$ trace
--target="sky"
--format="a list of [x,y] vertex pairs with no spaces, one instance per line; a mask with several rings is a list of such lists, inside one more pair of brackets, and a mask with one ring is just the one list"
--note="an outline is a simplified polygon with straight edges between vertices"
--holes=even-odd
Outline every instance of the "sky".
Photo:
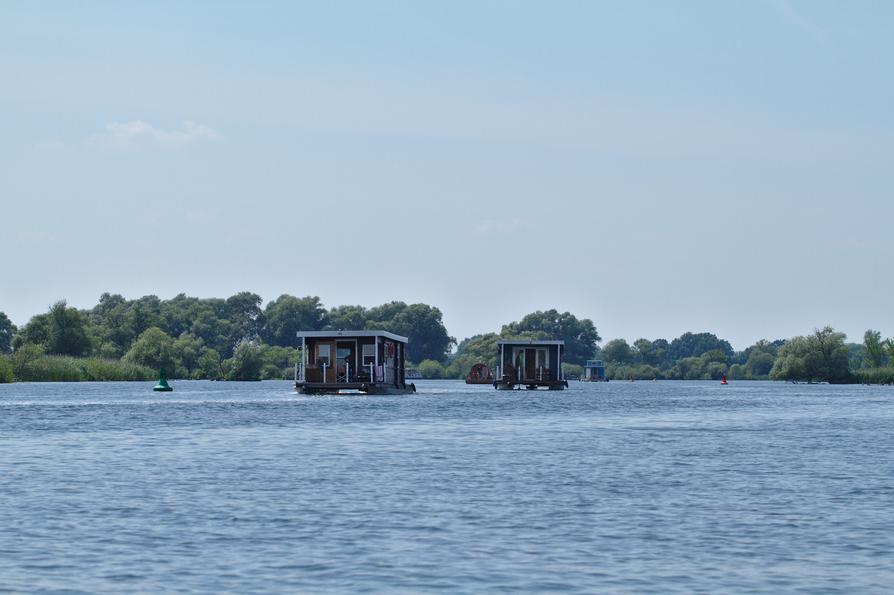
[[269,302],[282,294],[319,296],[325,305],[424,302],[441,308],[448,331],[458,339],[494,330],[535,310],[559,309],[593,321],[603,339],[673,338],[685,332],[713,332],[741,350],[759,339],[788,338],[829,324],[858,342],[869,327],[894,336],[894,233],[894,3],[821,1],[502,1],[382,2],[2,2],[0,8],[0,309],[20,326],[61,298],[82,309],[94,306],[101,294],[219,297],[252,290]]

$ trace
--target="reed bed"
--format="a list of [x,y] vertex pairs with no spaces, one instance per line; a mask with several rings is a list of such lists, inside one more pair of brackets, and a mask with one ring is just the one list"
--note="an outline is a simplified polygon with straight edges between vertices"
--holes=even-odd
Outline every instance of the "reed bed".
[[894,367],[888,366],[889,367],[871,368],[857,370],[855,373],[861,384],[871,384],[890,385],[894,384]]
[[142,381],[153,380],[156,376],[156,372],[146,367],[118,360],[95,358],[78,358],[66,356],[42,356],[25,362],[13,369],[15,381],[32,382],[65,382],[88,381]]

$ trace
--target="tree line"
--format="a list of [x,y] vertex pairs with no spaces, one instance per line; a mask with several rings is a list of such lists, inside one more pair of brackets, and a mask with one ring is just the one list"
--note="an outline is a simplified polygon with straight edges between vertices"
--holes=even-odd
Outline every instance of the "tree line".
[[105,292],[93,308],[81,311],[60,301],[19,329],[0,311],[0,380],[125,380],[150,379],[163,367],[175,378],[244,380],[288,378],[300,356],[295,333],[300,330],[384,330],[408,337],[408,357],[424,378],[464,378],[474,364],[481,362],[496,370],[499,339],[562,339],[565,343],[565,375],[579,374],[587,359],[603,359],[609,379],[719,379],[723,374],[732,379],[894,383],[894,339],[883,339],[879,331],[867,330],[862,344],[847,343],[845,335],[828,327],[791,339],[761,340],[741,351],[735,351],[729,342],[709,332],[686,333],[672,340],[639,338],[631,344],[616,338],[600,346],[601,339],[593,321],[553,309],[533,312],[516,321],[503,325],[499,333],[477,334],[458,343],[446,330],[438,307],[395,301],[377,306],[341,305],[327,309],[316,296],[297,297],[285,294],[264,305],[260,295],[243,291],[225,299],[189,297],[182,293],[167,301],[151,295],[132,300]]
[[[444,360],[456,341],[445,330],[440,309],[424,304],[408,304],[396,301],[370,308],[359,306],[339,306],[327,310],[317,296],[299,297],[283,294],[263,307],[260,295],[244,291],[227,298],[198,298],[180,294],[167,301],[151,295],[129,300],[117,294],[103,293],[94,308],[84,310],[72,308],[63,300],[52,305],[46,313],[35,315],[20,330],[0,311],[0,354],[0,379],[12,377],[21,380],[133,379],[142,375],[154,376],[163,366],[173,378],[251,380],[289,377],[299,357],[295,332],[303,330],[381,329],[408,337],[410,358]],[[81,360],[94,361],[90,372]],[[97,379],[100,369],[109,376]]]
[[613,379],[665,379],[716,380],[725,375],[732,379],[844,383],[863,382],[877,384],[894,384],[894,339],[882,340],[880,331],[867,330],[862,344],[846,343],[846,335],[827,326],[805,336],[797,336],[789,339],[761,340],[741,351],[734,351],[728,342],[711,333],[686,333],[673,341],[638,339],[631,345],[622,339],[612,340],[596,352],[596,357],[605,360],[607,377]]

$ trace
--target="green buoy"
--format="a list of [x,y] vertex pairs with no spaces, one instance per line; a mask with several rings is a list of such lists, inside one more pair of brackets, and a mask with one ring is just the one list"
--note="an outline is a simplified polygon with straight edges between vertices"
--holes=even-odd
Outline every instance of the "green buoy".
[[153,389],[153,391],[160,392],[170,392],[174,389],[168,384],[166,376],[166,372],[164,368],[161,368],[159,374],[159,379],[157,385]]

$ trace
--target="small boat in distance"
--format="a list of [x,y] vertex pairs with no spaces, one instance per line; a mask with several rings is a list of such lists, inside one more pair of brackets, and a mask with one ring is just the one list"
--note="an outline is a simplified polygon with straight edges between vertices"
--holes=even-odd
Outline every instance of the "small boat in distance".
[[582,374],[579,380],[582,382],[602,382],[606,381],[605,370],[604,364],[602,360],[587,360]]
[[466,384],[490,384],[494,382],[494,377],[487,365],[483,363],[477,363],[472,366],[470,373],[467,376],[465,380]]
[[728,381],[726,375],[724,374],[721,375],[721,380],[720,384],[723,385],[728,385]]
[[545,387],[551,390],[562,390],[569,387],[561,367],[564,349],[564,341],[558,340],[498,340],[499,364],[497,371],[497,379],[492,383],[497,390],[509,390],[523,386],[530,390]]

